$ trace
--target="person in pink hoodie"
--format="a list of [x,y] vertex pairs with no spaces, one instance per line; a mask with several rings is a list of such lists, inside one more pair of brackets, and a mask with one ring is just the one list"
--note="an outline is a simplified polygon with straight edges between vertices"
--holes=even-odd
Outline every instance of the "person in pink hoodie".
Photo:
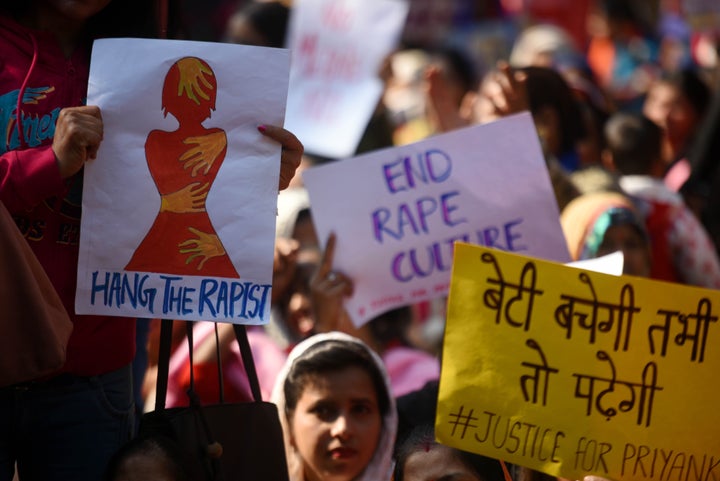
[[[0,199],[10,212],[58,294],[73,323],[64,367],[47,377],[0,389],[0,480],[12,480],[16,466],[20,480],[51,480],[97,481],[111,455],[133,435],[134,423],[131,363],[135,349],[135,319],[76,315],[74,308],[79,248],[82,171],[85,162],[93,162],[105,132],[100,107],[85,104],[92,39],[101,36],[155,37],[153,17],[155,2],[95,0],[74,1],[56,0],[29,0],[20,2],[3,2],[0,8],[0,128]],[[280,188],[286,187],[299,163],[303,146],[292,134],[279,127],[261,126],[261,132],[283,145]]]

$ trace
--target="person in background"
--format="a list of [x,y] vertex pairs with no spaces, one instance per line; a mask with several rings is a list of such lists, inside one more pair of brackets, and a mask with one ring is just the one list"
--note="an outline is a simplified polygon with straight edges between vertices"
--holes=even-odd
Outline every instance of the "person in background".
[[266,330],[281,348],[288,351],[297,343],[311,334],[314,324],[311,310],[309,280],[320,259],[320,248],[314,228],[308,192],[304,187],[294,187],[282,192],[278,198],[278,212],[276,226],[276,239],[272,314]]
[[285,42],[290,12],[290,8],[278,1],[249,1],[240,5],[227,21],[224,39],[225,42],[239,44],[268,47],[281,48],[285,46]]
[[149,437],[141,436],[130,441],[121,447],[112,458],[108,464],[102,481],[136,481],[143,480],[166,481],[191,481],[199,479],[197,473],[193,473],[192,468],[186,461],[187,455],[172,439],[162,436],[155,436]]
[[540,143],[548,168],[558,206],[561,211],[569,201],[580,194],[578,190],[568,178],[568,174],[578,168],[580,163],[577,147],[586,135],[585,122],[577,100],[567,83],[557,71],[546,67],[529,67],[514,69],[504,62],[500,62],[497,68],[485,76],[472,103],[471,123],[482,124],[524,111],[528,111],[532,114]]
[[517,68],[531,66],[555,67],[567,59],[578,57],[580,53],[573,38],[562,28],[556,25],[548,23],[539,23],[525,28],[520,32],[513,43],[511,52],[508,60],[510,65]]
[[678,192],[690,176],[691,167],[687,157],[698,130],[711,103],[712,91],[694,69],[687,68],[671,74],[664,75],[652,84],[645,99],[642,110],[644,115],[661,127],[663,131],[662,157],[667,170],[664,176],[666,185],[673,191]]
[[271,400],[277,405],[284,434],[290,481],[388,481],[391,477],[393,448],[397,426],[397,414],[394,399],[390,393],[389,381],[382,362],[372,350],[361,341],[343,333],[334,332],[315,335],[299,343],[292,351],[275,384]]
[[[456,479],[451,470],[459,474],[458,479],[493,479],[509,481],[557,481],[559,478],[528,468],[506,462],[504,470],[501,461],[453,449],[448,452],[441,448],[432,455],[434,462],[426,464],[421,451],[429,452],[436,447],[433,430],[437,409],[439,381],[430,381],[419,389],[400,396],[396,400],[398,415],[398,430],[394,453],[395,465],[394,480],[405,479],[422,479],[429,480]],[[408,455],[416,454],[415,462],[407,463]],[[437,476],[424,477],[431,472]],[[409,466],[413,472],[408,472]]]
[[587,20],[587,26],[590,37],[586,55],[587,61],[603,89],[612,99],[617,109],[624,110],[636,110],[641,107],[644,96],[649,86],[660,73],[660,68],[658,63],[659,45],[656,25],[657,19],[650,2],[621,0],[596,0]]
[[716,92],[709,107],[705,119],[699,127],[693,147],[689,157],[692,168],[691,176],[681,190],[686,203],[701,220],[714,242],[716,248],[720,253],[720,174],[720,112],[720,96]]
[[426,101],[426,114],[432,134],[447,132],[465,126],[467,122],[468,110],[466,106],[468,97],[477,87],[480,75],[476,66],[465,51],[457,47],[447,46],[442,46],[428,52],[430,62],[424,73],[424,86]]
[[558,72],[551,68],[534,66],[515,69],[502,62],[497,69],[485,76],[479,90],[479,94],[474,106],[473,122],[482,124],[526,109],[532,113],[541,145],[546,156],[555,159],[566,171],[571,172],[580,167],[576,144],[586,136],[585,123],[578,102],[568,84]]
[[668,189],[663,180],[665,168],[661,153],[662,129],[644,115],[620,112],[613,115],[608,122],[605,129],[607,149],[603,154],[606,167],[620,175],[619,181],[622,188],[634,201],[644,221],[652,247],[652,278],[711,288],[720,288],[720,263],[711,240],[700,222],[687,207],[679,194]]
[[623,274],[645,277],[649,277],[651,272],[651,247],[644,223],[637,213],[631,200],[622,194],[614,192],[593,192],[581,196],[571,201],[561,214],[561,225],[567,241],[572,261],[596,258],[618,251],[623,252]]
[[607,94],[603,92],[595,76],[585,58],[566,31],[556,25],[543,23],[524,28],[515,40],[508,62],[514,69],[534,66],[554,69],[562,76],[577,99],[586,124],[586,134],[576,147],[580,158],[578,167],[584,168],[599,165],[602,139],[602,126],[613,107]]
[[431,132],[426,113],[425,77],[424,73],[430,62],[429,54],[426,49],[416,48],[402,48],[390,54],[387,58],[382,72],[385,85],[382,99],[393,127],[393,145],[405,145],[426,138]]
[[342,272],[333,270],[333,261],[335,253],[336,237],[332,233],[328,240],[320,262],[311,279],[310,284],[315,325],[314,332],[341,331],[361,339],[377,353],[381,356],[389,376],[393,395],[397,397],[420,388],[429,381],[439,379],[440,365],[437,357],[411,344],[407,336],[407,330],[412,322],[413,308],[408,305],[392,309],[376,316],[360,327],[355,326],[343,306],[344,298],[352,294],[354,281]]
[[38,380],[0,389],[0,480],[12,480],[16,465],[20,480],[98,480],[109,457],[134,434],[131,361],[134,355],[135,319],[100,316],[78,316],[74,312],[78,250],[83,165],[95,158],[104,134],[102,116],[98,106],[83,105],[87,89],[92,38],[100,36],[154,36],[152,11],[135,2],[31,0],[24,2],[3,2],[0,8],[0,62],[3,66],[0,81],[3,114],[0,120],[0,130],[4,133],[0,148],[0,198],[14,218],[58,294],[73,324],[65,364],[60,370]]

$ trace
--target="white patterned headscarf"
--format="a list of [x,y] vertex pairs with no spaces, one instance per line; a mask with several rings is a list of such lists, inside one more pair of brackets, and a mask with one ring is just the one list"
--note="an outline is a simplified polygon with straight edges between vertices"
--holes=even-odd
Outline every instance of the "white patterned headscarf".
[[284,440],[290,481],[305,481],[302,459],[297,451],[290,443],[289,428],[285,413],[286,403],[284,393],[284,387],[285,381],[295,360],[301,357],[310,348],[318,343],[330,340],[336,340],[357,343],[369,352],[372,358],[382,375],[389,398],[388,409],[382,420],[381,436],[373,456],[368,465],[354,481],[389,481],[392,475],[393,463],[392,455],[396,436],[398,419],[395,401],[393,397],[389,379],[382,360],[375,352],[359,339],[340,332],[331,332],[314,335],[301,342],[292,350],[277,377],[271,397],[271,402],[276,403],[284,435]]

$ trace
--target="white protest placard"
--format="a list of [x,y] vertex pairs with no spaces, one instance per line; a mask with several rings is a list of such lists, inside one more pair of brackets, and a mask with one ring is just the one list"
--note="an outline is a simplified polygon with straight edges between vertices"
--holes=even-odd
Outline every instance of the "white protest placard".
[[382,93],[383,87],[379,74],[384,58],[397,46],[409,7],[405,0],[298,0],[293,3],[288,32],[288,45],[292,53],[286,125],[304,144],[306,151],[333,158],[343,158],[353,155]]
[[313,218],[319,238],[324,241],[332,230],[338,235],[333,267],[350,276],[355,283],[353,296],[347,299],[346,308],[354,323],[359,325],[392,308],[446,295],[449,283],[454,241],[460,241],[487,246],[561,262],[569,261],[566,243],[560,226],[558,209],[532,119],[527,112],[491,123],[470,127],[429,138],[411,145],[377,151],[361,156],[315,167],[304,172],[303,178],[310,196]]
[[214,43],[162,40],[115,39],[94,42],[87,103],[101,107],[105,135],[95,160],[85,165],[76,307],[77,313],[193,320],[210,320],[248,324],[266,323],[269,319],[275,220],[281,146],[256,130],[260,124],[283,125],[289,68],[288,50]]
[[607,274],[619,276],[623,274],[624,260],[624,256],[622,250],[596,258],[585,259],[567,263],[568,266]]

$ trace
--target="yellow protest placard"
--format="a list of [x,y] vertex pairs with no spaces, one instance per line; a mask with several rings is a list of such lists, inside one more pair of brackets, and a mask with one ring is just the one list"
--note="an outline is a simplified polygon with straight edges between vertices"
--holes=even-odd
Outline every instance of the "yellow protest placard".
[[575,480],[589,473],[617,480],[702,481],[720,479],[720,324],[720,292],[632,277],[602,274],[478,246],[456,243],[449,297],[436,422],[436,437],[444,444]]

